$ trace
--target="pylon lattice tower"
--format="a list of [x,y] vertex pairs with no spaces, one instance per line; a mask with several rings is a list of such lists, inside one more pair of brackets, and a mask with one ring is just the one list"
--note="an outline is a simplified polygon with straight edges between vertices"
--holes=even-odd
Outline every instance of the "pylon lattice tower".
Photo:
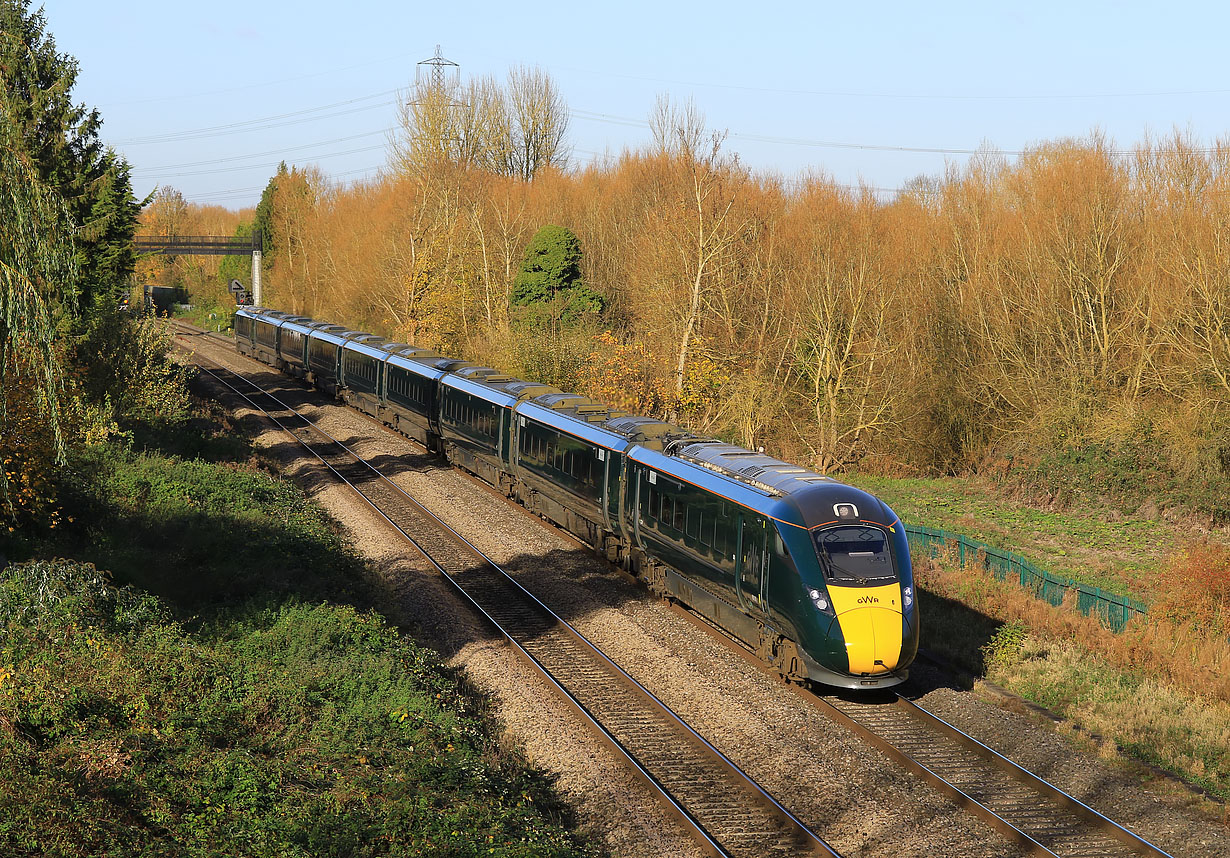
[[416,83],[421,85],[426,84],[433,89],[444,88],[457,83],[459,79],[459,64],[443,57],[441,53],[441,45],[437,45],[435,55],[416,64]]

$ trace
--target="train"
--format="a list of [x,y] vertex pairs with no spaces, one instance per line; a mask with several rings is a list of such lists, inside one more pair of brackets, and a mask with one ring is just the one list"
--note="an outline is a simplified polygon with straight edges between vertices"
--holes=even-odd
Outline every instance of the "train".
[[907,539],[901,520],[878,497],[807,469],[646,416],[632,414],[579,395],[384,337],[267,308],[238,307],[232,319],[237,350],[317,388],[410,437],[592,547],[599,555],[643,581],[652,593],[681,603],[741,642],[787,681],[848,689],[882,689],[903,683],[919,647],[919,613]]

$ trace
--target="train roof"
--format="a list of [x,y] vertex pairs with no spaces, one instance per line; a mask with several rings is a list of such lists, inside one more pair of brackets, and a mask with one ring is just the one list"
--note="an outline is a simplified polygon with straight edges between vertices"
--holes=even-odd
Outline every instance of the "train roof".
[[388,356],[386,352],[381,349],[379,345],[385,338],[374,335],[367,335],[363,336],[348,338],[343,347],[344,351],[350,351],[364,354],[380,362],[384,362]]
[[733,480],[725,475],[706,469],[673,455],[641,445],[635,445],[627,452],[630,459],[680,483],[686,483],[728,499],[743,506],[771,516],[780,503],[781,495],[751,484]]
[[669,451],[680,458],[738,481],[762,488],[768,493],[782,495],[818,483],[835,482],[830,478],[817,474],[799,466],[776,459],[761,452],[755,452],[721,441],[696,439],[692,441],[681,441]]
[[311,339],[324,341],[337,346],[343,345],[346,339],[345,335],[352,332],[347,331],[343,326],[327,324],[318,327],[314,325],[310,327],[309,335]]
[[[739,461],[738,451],[746,455],[748,471],[764,468],[755,478],[728,468],[729,461],[713,467],[698,455],[695,449],[684,457],[677,448],[662,452],[635,445],[628,453],[630,459],[678,481],[709,491],[779,522],[805,528],[813,528],[847,520],[871,522],[890,528],[896,521],[896,515],[877,498],[861,490],[758,453],[715,441],[698,441],[681,449],[712,447],[708,452],[711,460],[724,456]],[[840,507],[853,508],[855,515],[844,514]]]
[[448,371],[450,364],[458,362],[425,350],[419,351],[412,348],[404,349],[388,354],[387,345],[380,347],[386,350],[386,363],[390,366],[395,366],[421,377],[438,379]]
[[290,329],[305,335],[309,334],[312,329],[321,324],[305,317],[289,317],[280,324],[281,330]]
[[556,399],[554,393],[519,402],[516,407],[517,414],[529,419],[588,442],[616,452],[624,452],[630,444],[628,440],[606,429],[600,421],[587,421],[583,415],[577,413],[575,404],[570,408],[552,408],[550,402]]
[[[441,386],[459,390],[496,405],[511,408],[517,401],[516,397],[507,391],[500,388],[498,383],[484,383],[484,376],[476,378],[463,376],[457,371],[447,373],[441,377],[440,382]],[[510,376],[499,376],[495,371],[488,368],[482,368],[466,367],[461,370],[471,369],[488,370],[501,381],[506,380],[511,381],[515,380]]]

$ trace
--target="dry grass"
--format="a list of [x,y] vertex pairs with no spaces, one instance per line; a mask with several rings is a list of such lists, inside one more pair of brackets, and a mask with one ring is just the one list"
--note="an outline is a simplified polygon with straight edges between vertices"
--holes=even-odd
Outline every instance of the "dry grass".
[[[950,557],[919,563],[919,583],[931,593],[955,601],[1004,626],[983,647],[983,665],[989,679],[1072,720],[1133,755],[1174,772],[1222,797],[1230,796],[1230,644],[1230,549],[1205,544],[1175,556],[1157,580],[1154,607],[1145,619],[1135,621],[1117,635],[1092,617],[1082,616],[1070,603],[1055,608],[1023,589],[1000,582],[981,569],[960,566]],[[930,632],[937,639],[949,637],[943,629]],[[966,649],[980,644],[964,641]]]

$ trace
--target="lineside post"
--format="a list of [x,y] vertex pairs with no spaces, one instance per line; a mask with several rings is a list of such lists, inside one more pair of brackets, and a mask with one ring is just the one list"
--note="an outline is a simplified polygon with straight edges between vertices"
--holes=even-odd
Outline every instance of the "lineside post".
[[263,306],[262,301],[261,270],[261,250],[255,248],[252,252],[252,262],[251,279],[252,287],[253,305],[258,307]]

